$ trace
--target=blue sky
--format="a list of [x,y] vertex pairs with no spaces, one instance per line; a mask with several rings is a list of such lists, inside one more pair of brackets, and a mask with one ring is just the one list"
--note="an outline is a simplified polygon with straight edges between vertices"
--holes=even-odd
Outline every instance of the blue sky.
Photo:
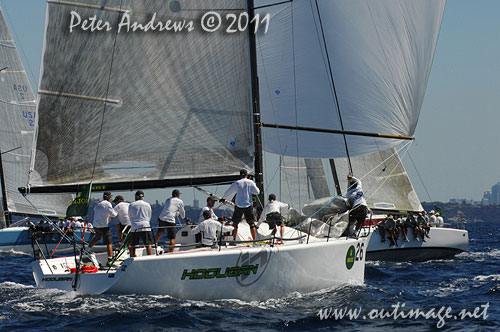
[[[432,199],[444,201],[454,197],[480,200],[484,191],[500,180],[500,42],[500,0],[448,0],[446,7],[432,69],[419,121],[415,135],[416,139],[410,151],[412,157]],[[37,86],[41,54],[45,11],[45,0],[0,0],[0,5],[3,9],[19,49],[33,86]],[[410,177],[421,200],[428,202],[429,198],[410,161],[407,156],[404,161]],[[170,195],[170,189],[146,192],[150,201],[163,200]],[[184,200],[189,205],[193,198],[193,189],[184,189]],[[196,193],[199,199],[204,200],[204,194]],[[132,193],[127,193],[126,198],[132,199]],[[218,193],[222,192],[224,188],[219,188]]]

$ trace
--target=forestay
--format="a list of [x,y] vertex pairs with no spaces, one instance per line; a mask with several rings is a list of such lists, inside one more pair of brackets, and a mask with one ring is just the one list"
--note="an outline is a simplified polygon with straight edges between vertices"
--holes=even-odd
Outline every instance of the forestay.
[[64,215],[67,206],[71,200],[71,195],[38,195],[30,197],[30,201],[41,210],[35,208],[19,193],[18,187],[25,186],[28,182],[28,175],[30,167],[30,157],[32,149],[36,120],[36,100],[26,74],[13,39],[7,26],[5,18],[0,9],[0,149],[2,153],[1,157],[7,202],[7,212],[22,214],[38,214],[42,212],[49,215]]
[[[202,14],[210,10],[216,10],[223,13],[240,12],[246,8],[246,0],[194,0],[172,1],[159,0],[59,1],[48,1],[42,70],[39,92],[39,126],[32,184],[67,184],[88,182],[92,177],[95,165],[94,183],[109,183],[186,178],[195,178],[237,174],[242,167],[253,169],[253,140],[251,123],[248,33],[204,33],[198,26],[191,32],[156,31],[116,32],[125,12],[130,16],[130,22],[146,24],[156,12],[156,22],[198,22]],[[76,11],[83,21],[95,15],[97,19],[110,23],[111,31],[83,31],[79,26],[69,33],[70,11]]]
[[[306,0],[282,1],[260,0],[257,5],[279,4],[260,9],[260,13],[272,13],[271,23],[268,34],[259,34],[257,43],[258,51],[262,122],[273,125],[282,125],[396,135],[413,136],[416,127],[428,79],[444,8],[446,0],[388,0],[382,1],[360,0]],[[341,157],[346,155],[343,135],[270,128],[264,128],[264,150],[277,154],[310,158],[324,158]],[[349,152],[352,156],[386,150],[402,142],[398,139],[386,139],[346,135]]]

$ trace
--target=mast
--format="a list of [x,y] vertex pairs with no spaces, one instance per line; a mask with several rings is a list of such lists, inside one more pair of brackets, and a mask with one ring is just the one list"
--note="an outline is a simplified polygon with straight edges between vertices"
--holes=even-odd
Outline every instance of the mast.
[[5,213],[6,225],[8,228],[10,225],[12,220],[12,216],[11,215],[8,211],[7,197],[6,194],[6,188],[3,169],[2,153],[0,149],[0,182],[2,197],[2,203],[3,213]]
[[339,195],[341,194],[340,182],[339,181],[337,172],[335,162],[333,158],[329,159],[331,169],[336,191],[336,194]]
[[249,38],[250,60],[251,82],[251,92],[254,126],[254,134],[255,154],[254,158],[255,168],[255,182],[260,191],[256,204],[258,213],[263,210],[264,198],[263,171],[263,157],[262,146],[261,125],[260,116],[259,93],[259,87],[257,65],[256,45],[255,28],[257,23],[253,20],[255,16],[254,5],[254,0],[248,0],[247,4],[248,6],[248,11],[250,22],[254,22],[249,25]]

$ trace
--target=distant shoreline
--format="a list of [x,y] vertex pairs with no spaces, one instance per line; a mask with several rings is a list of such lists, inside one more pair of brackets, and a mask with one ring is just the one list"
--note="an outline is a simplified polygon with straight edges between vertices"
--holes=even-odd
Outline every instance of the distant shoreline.
[[500,205],[480,206],[465,204],[434,202],[421,202],[426,211],[435,210],[435,206],[439,207],[446,221],[458,221],[462,219],[467,222],[483,222],[487,221],[500,222]]

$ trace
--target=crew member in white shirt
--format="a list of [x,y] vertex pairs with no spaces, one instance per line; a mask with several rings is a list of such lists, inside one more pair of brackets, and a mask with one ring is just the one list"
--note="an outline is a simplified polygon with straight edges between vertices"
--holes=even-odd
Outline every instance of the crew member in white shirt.
[[429,213],[429,223],[431,227],[437,227],[438,225],[438,220],[435,214],[435,211],[433,210],[432,209]]
[[249,225],[253,240],[256,240],[256,233],[255,218],[253,210],[253,206],[252,194],[257,195],[261,192],[253,180],[248,179],[248,172],[245,168],[240,171],[240,179],[236,181],[230,186],[221,199],[224,203],[226,198],[236,193],[236,197],[234,213],[232,218],[234,230],[233,235],[235,241],[237,237],[238,225],[244,215],[246,220]]
[[442,217],[440,212],[438,212],[437,215],[437,227],[444,227],[444,218]]
[[218,218],[214,212],[213,209],[214,205],[217,200],[215,197],[211,196],[207,197],[207,206],[203,207],[200,214],[199,219],[199,223],[203,222],[205,219],[203,216],[204,211],[210,211],[211,215],[211,219],[217,220]]
[[158,219],[159,223],[159,228],[155,238],[155,243],[159,243],[158,242],[162,235],[165,228],[167,231],[167,236],[170,240],[170,252],[174,252],[176,229],[176,225],[175,220],[176,216],[180,216],[187,221],[185,217],[184,203],[180,198],[181,192],[175,188],[172,193],[172,197],[168,198],[165,203],[164,207]]
[[116,213],[113,208],[111,202],[110,203],[112,197],[111,192],[105,191],[103,194],[103,200],[99,203],[95,205],[94,210],[94,220],[93,224],[95,229],[95,235],[89,246],[91,249],[99,240],[102,237],[105,245],[107,246],[108,261],[109,263],[112,259],[113,254],[112,249],[112,238],[111,233],[109,227],[109,222],[110,218],[115,217]]
[[257,226],[260,226],[264,221],[268,223],[270,229],[272,229],[272,235],[275,235],[277,230],[276,226],[280,225],[280,238],[283,239],[284,229],[284,219],[281,213],[281,209],[285,208],[289,209],[289,205],[285,203],[280,202],[276,200],[276,194],[270,194],[268,198],[269,202],[264,208],[258,221]]
[[150,223],[152,212],[151,205],[144,200],[144,191],[138,190],[135,195],[135,202],[129,204],[129,208],[128,212],[131,224],[131,238],[130,257],[136,257],[135,248],[139,243],[141,238],[146,248],[147,255],[152,255],[152,237]]
[[202,246],[206,247],[210,247],[218,240],[222,233],[232,231],[234,227],[224,225],[224,224],[212,218],[212,214],[209,210],[205,210],[202,215],[205,220],[192,229],[192,234],[196,234],[201,233],[201,242]]
[[130,203],[125,202],[123,196],[119,195],[115,197],[114,201],[115,205],[114,209],[117,214],[119,221],[116,225],[119,237],[119,241],[122,241],[124,235],[126,235],[130,229],[131,224],[130,219],[128,213],[129,205]]

